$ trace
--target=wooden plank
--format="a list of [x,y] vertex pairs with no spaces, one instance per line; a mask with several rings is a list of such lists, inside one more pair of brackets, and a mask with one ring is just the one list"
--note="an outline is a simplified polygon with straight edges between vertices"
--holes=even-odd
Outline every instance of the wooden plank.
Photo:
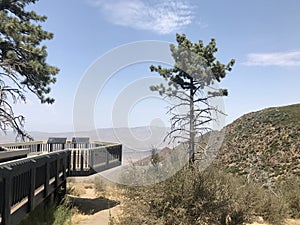
[[52,137],[48,138],[48,139],[47,143],[50,144],[65,144],[67,139],[68,138],[55,137]]
[[35,207],[35,188],[36,172],[36,167],[32,167],[34,168],[31,168],[30,173],[30,187],[28,201],[29,199],[28,208],[28,212],[32,211]]
[[59,185],[59,167],[60,163],[59,165],[60,159],[61,158],[56,159],[55,165],[56,164],[55,182],[55,187],[56,189]]
[[44,190],[44,197],[46,198],[49,194],[49,189],[50,173],[50,164],[48,160],[45,165],[45,175]]
[[29,154],[29,149],[24,149],[22,150],[18,150],[2,151],[0,153],[0,163],[3,162],[4,162],[16,159],[23,158],[27,157],[27,154]]
[[72,139],[72,143],[75,144],[85,144],[90,142],[90,138],[88,137],[73,137]]
[[21,203],[24,204],[17,209],[13,209],[16,210],[12,212],[11,217],[11,225],[16,225],[20,223],[24,218],[27,214],[28,213],[27,211],[28,207],[26,199]]
[[8,176],[4,178],[4,200],[3,204],[4,203],[2,215],[2,224],[7,225],[11,225],[11,216],[10,211],[11,213],[12,194],[12,176],[8,175]]
[[14,147],[14,148],[22,146],[29,146],[37,144],[42,144],[46,142],[42,141],[33,141],[31,142],[25,142],[5,143],[4,143],[0,145],[7,148],[11,148]]

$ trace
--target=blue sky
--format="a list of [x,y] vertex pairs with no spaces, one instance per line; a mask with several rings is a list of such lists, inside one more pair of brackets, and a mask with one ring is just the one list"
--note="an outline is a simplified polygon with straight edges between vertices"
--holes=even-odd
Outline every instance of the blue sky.
[[[54,39],[44,43],[48,49],[48,62],[60,68],[60,72],[57,76],[57,83],[53,85],[51,94],[56,100],[55,105],[41,105],[34,97],[28,94],[28,104],[15,106],[18,113],[23,113],[26,117],[26,129],[30,131],[60,132],[73,130],[73,114],[75,97],[81,82],[91,65],[108,52],[121,46],[132,42],[154,40],[175,43],[175,33],[185,33],[193,42],[202,40],[207,44],[211,38],[216,38],[218,49],[217,58],[225,64],[232,58],[236,59],[236,63],[233,69],[219,85],[229,89],[229,96],[224,99],[228,123],[246,113],[268,107],[299,103],[300,95],[299,87],[300,81],[300,17],[299,12],[300,4],[299,0],[254,0],[250,1],[228,0],[193,0],[189,1],[179,0],[172,1],[168,0],[153,1],[145,0],[83,0],[79,1],[69,0],[41,0],[31,7],[40,14],[48,15],[48,19],[43,25],[44,29],[54,33]],[[144,78],[150,80],[159,75],[149,72],[149,62],[142,62],[119,68],[104,83],[99,90],[94,108],[93,121],[96,128],[119,126],[124,126],[124,123],[114,123],[118,118],[113,117],[113,111],[119,103],[118,99],[123,92]],[[158,122],[168,126],[168,118],[165,114],[167,103],[157,96],[141,94],[136,88],[130,91],[140,98],[134,102],[128,99],[129,111],[116,113],[122,118],[126,117],[129,126],[146,126]],[[93,75],[101,76],[101,69]]]

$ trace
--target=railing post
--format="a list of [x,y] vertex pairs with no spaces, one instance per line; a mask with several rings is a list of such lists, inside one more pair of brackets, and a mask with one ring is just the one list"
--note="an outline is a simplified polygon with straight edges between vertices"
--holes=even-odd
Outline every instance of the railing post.
[[59,185],[59,161],[60,163],[59,157],[57,157],[56,162],[56,167],[55,182],[55,187],[56,189]]
[[41,144],[37,144],[37,152],[40,152],[41,150]]
[[91,151],[90,149],[91,159],[91,163],[90,161],[91,167],[92,170],[94,166],[95,150],[93,148]]
[[4,179],[4,188],[3,205],[2,220],[1,224],[6,225],[11,225],[11,212],[12,194],[12,175],[7,173]]
[[106,150],[106,165],[108,169],[109,163],[109,151],[107,147]]
[[[34,165],[30,170],[30,186],[28,200],[28,212],[31,212],[35,207],[35,188],[36,182],[35,184],[36,178],[36,168]],[[36,161],[32,159],[33,160],[31,160],[33,164],[37,162]]]
[[78,150],[73,150],[73,171],[76,171],[76,151]]
[[67,160],[68,174],[67,172],[66,176],[70,176],[71,172],[71,152],[73,151],[69,150],[67,154]]
[[[45,166],[45,176],[44,191],[44,197],[47,197],[49,193],[49,188],[50,172],[50,164],[48,160],[47,159]],[[50,156],[47,157],[50,158]]]
[[119,161],[122,162],[122,145],[119,145],[119,150],[118,148],[119,152]]
[[84,151],[82,150],[80,150],[80,170],[83,171],[84,165]]
[[66,169],[68,166],[68,161],[67,157],[68,159],[68,154],[66,153],[65,155],[64,153],[63,160],[62,170],[63,174],[63,180],[67,179],[66,178]]
[[57,157],[55,162],[56,166],[55,171],[56,169],[55,174],[55,184],[54,199],[56,199],[60,202],[62,198],[61,197],[59,191],[60,191],[58,187],[59,187],[59,167],[60,157]]

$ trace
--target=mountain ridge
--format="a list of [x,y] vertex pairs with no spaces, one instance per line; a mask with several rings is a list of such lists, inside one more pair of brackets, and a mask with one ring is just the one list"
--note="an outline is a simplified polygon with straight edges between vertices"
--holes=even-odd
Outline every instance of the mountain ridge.
[[232,123],[226,126],[226,134],[217,159],[218,164],[223,166],[226,171],[244,175],[255,180],[259,180],[266,184],[270,183],[288,176],[300,177],[300,103],[286,106],[268,108],[254,112],[248,113],[239,118]]

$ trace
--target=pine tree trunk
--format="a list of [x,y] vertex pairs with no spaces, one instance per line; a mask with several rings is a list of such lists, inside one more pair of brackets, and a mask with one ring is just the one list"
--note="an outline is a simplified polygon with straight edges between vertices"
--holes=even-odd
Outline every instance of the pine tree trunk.
[[190,164],[193,165],[195,160],[194,156],[195,154],[195,129],[194,122],[195,124],[194,111],[194,99],[193,82],[193,78],[190,78],[190,141],[189,152],[189,156]]

